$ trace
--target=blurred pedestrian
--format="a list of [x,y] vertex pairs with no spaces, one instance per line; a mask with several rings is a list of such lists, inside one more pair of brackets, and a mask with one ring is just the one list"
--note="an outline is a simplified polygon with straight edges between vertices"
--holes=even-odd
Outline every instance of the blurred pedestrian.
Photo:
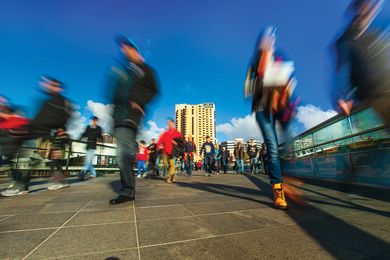
[[137,177],[139,178],[147,176],[146,175],[146,162],[148,159],[148,151],[146,147],[146,144],[144,140],[141,140],[139,143],[139,147],[137,155],[137,165],[138,173]]
[[204,143],[203,144],[200,151],[200,156],[201,158],[203,153],[204,157],[204,164],[205,176],[211,176],[212,170],[212,160],[214,159],[215,155],[215,149],[214,145],[211,141],[211,140],[210,136],[206,136],[206,142]]
[[[276,29],[272,27],[268,27],[257,43],[255,52],[250,65],[248,72],[245,86],[251,86],[252,104],[252,112],[255,112],[256,120],[259,126],[268,149],[269,165],[269,177],[274,193],[274,207],[280,209],[287,209],[287,204],[283,189],[281,167],[279,153],[278,142],[275,127],[276,120],[279,120],[285,129],[293,116],[296,106],[298,105],[299,99],[292,102],[292,94],[296,85],[296,81],[293,76],[293,67],[291,62],[284,62],[285,58],[275,47],[276,35]],[[279,69],[284,67],[286,73],[276,74],[275,70],[270,73],[270,69]]]
[[[182,134],[175,128],[175,124],[173,119],[168,119],[168,130],[163,133],[158,141],[157,145],[158,149],[162,150],[162,156],[165,168],[168,169],[168,175],[165,182],[170,183],[174,182],[175,172],[175,152],[178,152],[178,149],[175,149],[175,146],[177,146],[180,138],[182,140]],[[180,155],[180,151],[177,155],[178,156]],[[184,146],[184,141],[183,144]]]
[[390,34],[388,24],[374,21],[381,8],[384,0],[353,0],[350,5],[349,10],[352,14],[352,20],[346,30],[337,40],[335,45],[336,55],[336,88],[333,92],[334,98],[337,104],[348,117],[352,107],[356,102],[363,102],[373,107],[386,124],[390,125],[390,61],[389,57],[390,51]]
[[83,134],[82,134],[80,139],[86,138],[87,140],[87,147],[86,145],[87,152],[86,157],[84,163],[83,169],[79,176],[80,179],[84,180],[85,178],[86,173],[89,171],[90,174],[88,178],[94,178],[97,176],[95,170],[93,166],[93,159],[95,154],[97,143],[98,140],[102,141],[103,140],[101,127],[97,124],[98,122],[98,118],[94,115],[91,119],[90,125],[87,127]]
[[[44,101],[37,114],[26,127],[26,134],[25,139],[33,139],[41,137],[47,139],[52,139],[52,130],[60,128],[65,129],[65,126],[71,114],[73,109],[69,101],[63,96],[61,94],[65,89],[64,84],[60,81],[54,78],[46,76],[43,76],[39,84],[48,96],[48,99]],[[1,193],[2,196],[15,196],[27,194],[30,181],[30,172],[28,171],[22,174],[19,174],[14,186],[6,190]],[[62,185],[65,187],[68,185]]]
[[250,165],[251,173],[252,175],[257,173],[257,166],[258,148],[256,144],[255,144],[253,139],[251,139],[250,142],[247,147],[247,153],[249,157],[250,161]]
[[241,173],[242,174],[245,172],[244,167],[244,149],[241,142],[238,142],[237,145],[234,150],[234,154],[236,161],[237,165],[236,170],[237,174]]
[[130,40],[123,36],[118,36],[116,40],[126,61],[126,64],[119,64],[112,68],[112,78],[110,83],[115,92],[113,101],[114,107],[114,135],[117,141],[117,160],[119,165],[121,182],[122,188],[118,197],[109,201],[110,204],[116,204],[134,200],[135,198],[135,182],[133,168],[136,157],[137,149],[136,137],[140,123],[145,114],[145,108],[157,94],[157,83],[155,73],[151,67],[145,63],[144,57],[134,43]]
[[196,151],[196,146],[191,136],[190,135],[187,139],[187,140],[185,143],[185,151],[184,155],[185,163],[185,168],[188,175],[189,176],[193,175],[192,174],[192,171],[194,159]]

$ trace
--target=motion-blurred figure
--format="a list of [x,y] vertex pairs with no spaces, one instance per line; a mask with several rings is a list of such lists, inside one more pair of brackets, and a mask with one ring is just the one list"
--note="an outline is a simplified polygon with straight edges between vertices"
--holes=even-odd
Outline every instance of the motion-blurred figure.
[[157,85],[155,73],[151,67],[146,64],[143,56],[133,42],[123,36],[118,36],[116,40],[126,60],[126,64],[119,64],[112,68],[111,88],[115,91],[113,103],[114,105],[114,135],[117,140],[117,159],[120,169],[120,175],[122,188],[118,197],[109,201],[110,204],[116,204],[134,200],[135,198],[135,182],[133,168],[137,152],[137,145],[136,141],[137,133],[141,121],[145,114],[145,108],[157,94]]
[[[180,156],[180,149],[177,149],[178,145],[179,139],[182,139],[182,134],[175,128],[175,124],[173,119],[168,119],[168,130],[163,133],[160,137],[157,144],[158,149],[162,151],[162,159],[164,164],[164,168],[168,170],[166,180],[167,183],[171,183],[174,182],[175,172],[175,156],[178,157]],[[184,141],[183,144],[184,146]]]
[[[41,78],[40,85],[49,97],[41,106],[37,114],[26,127],[27,133],[24,139],[33,139],[41,137],[47,139],[52,139],[52,130],[61,128],[64,129],[73,109],[69,101],[60,93],[64,91],[64,85],[60,80],[45,76]],[[25,173],[23,174],[19,174],[15,184],[13,187],[2,192],[1,195],[6,196],[14,196],[27,194],[30,178],[29,173]],[[66,185],[62,186],[66,188]]]
[[236,165],[237,163],[236,170],[237,174],[242,173],[240,174],[244,174],[245,171],[244,166],[244,156],[245,154],[243,146],[241,142],[238,142],[237,145],[234,150],[234,156],[236,160]]
[[185,168],[188,175],[189,176],[193,175],[192,174],[192,171],[194,159],[196,151],[196,146],[191,136],[190,135],[187,139],[187,140],[185,143],[184,157],[185,163]]
[[204,156],[203,158],[204,160],[203,164],[205,172],[205,176],[211,176],[212,170],[212,162],[215,156],[215,149],[214,145],[211,141],[210,136],[206,136],[206,142],[204,143],[203,144],[200,151],[200,157],[202,157],[202,153]]
[[270,182],[273,187],[274,195],[274,207],[280,209],[287,209],[287,204],[283,189],[277,136],[275,128],[276,121],[279,120],[284,128],[286,128],[290,120],[294,115],[296,106],[298,105],[299,99],[292,101],[292,94],[296,85],[296,81],[293,76],[293,66],[292,62],[285,62],[284,56],[275,49],[276,29],[268,26],[257,44],[255,52],[248,70],[245,86],[245,96],[252,96],[252,112],[255,112],[256,120],[260,127],[263,137],[268,149],[269,173]]
[[257,162],[258,148],[256,144],[255,144],[253,139],[251,139],[250,142],[247,147],[247,153],[249,157],[250,161],[251,174],[253,175],[257,173]]
[[69,186],[64,175],[62,170],[64,161],[66,147],[69,143],[70,139],[64,128],[58,128],[54,134],[51,140],[52,145],[49,154],[49,158],[51,161],[51,165],[50,165],[52,173],[52,184],[48,188],[48,190],[55,190],[67,187]]
[[337,88],[334,92],[335,99],[338,105],[348,116],[355,102],[363,102],[371,105],[382,118],[386,124],[390,124],[390,36],[389,28],[387,25],[377,24],[374,20],[381,8],[383,0],[353,0],[350,5],[349,9],[352,13],[353,18],[346,30],[336,42],[335,46],[336,54],[336,84]]
[[158,165],[156,165],[157,163],[157,147],[155,138],[152,138],[151,141],[150,145],[147,147],[149,156],[148,163],[148,169],[149,173],[151,176],[155,176],[158,175]]
[[97,176],[95,170],[93,166],[93,159],[95,154],[96,148],[96,144],[98,140],[102,141],[103,140],[101,127],[97,124],[99,119],[95,116],[94,115],[91,119],[90,125],[87,127],[83,134],[82,134],[80,139],[86,138],[87,140],[87,147],[86,145],[87,152],[82,172],[78,175],[81,180],[85,180],[86,174],[89,171],[90,174],[88,178],[94,178]]

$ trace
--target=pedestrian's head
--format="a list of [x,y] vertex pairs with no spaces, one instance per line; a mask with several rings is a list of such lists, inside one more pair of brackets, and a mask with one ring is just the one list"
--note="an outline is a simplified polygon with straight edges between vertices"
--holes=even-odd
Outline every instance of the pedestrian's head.
[[61,127],[59,128],[57,128],[56,134],[59,136],[61,136],[65,134],[65,129]]
[[173,119],[172,118],[168,118],[168,129],[170,130],[175,129],[175,123]]
[[156,139],[154,138],[153,139],[152,137],[151,142],[153,145],[156,141]]
[[118,45],[119,45],[122,52],[126,57],[126,58],[132,62],[137,64],[141,64],[144,63],[144,58],[140,52],[138,48],[131,40],[126,37],[122,35],[118,35],[116,38],[116,41]]
[[254,140],[252,138],[250,141],[251,146],[252,145],[254,144]]
[[144,146],[146,144],[144,140],[140,140],[140,144]]
[[96,126],[99,120],[98,117],[94,116],[91,118],[91,125]]
[[224,146],[220,148],[223,150],[221,151],[225,151],[226,148]]
[[206,136],[206,141],[209,142],[210,142],[210,136]]
[[239,147],[241,147],[241,142],[238,142],[237,145]]
[[54,94],[57,94],[63,91],[64,91],[64,84],[60,81],[54,78],[46,76],[42,76],[41,78],[40,85],[46,92]]
[[192,140],[192,136],[188,136],[187,140],[189,141],[187,142],[192,142],[193,138]]

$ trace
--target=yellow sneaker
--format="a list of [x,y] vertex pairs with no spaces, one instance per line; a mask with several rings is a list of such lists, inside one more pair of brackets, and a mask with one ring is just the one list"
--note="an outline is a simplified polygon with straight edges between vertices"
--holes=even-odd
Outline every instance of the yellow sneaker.
[[273,186],[274,200],[274,204],[275,208],[280,209],[287,209],[287,204],[284,193],[283,188],[281,183],[277,184],[274,184]]

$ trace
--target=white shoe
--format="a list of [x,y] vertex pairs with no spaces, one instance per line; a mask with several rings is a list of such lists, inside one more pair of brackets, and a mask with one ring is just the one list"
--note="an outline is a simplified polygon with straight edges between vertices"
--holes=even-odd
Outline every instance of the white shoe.
[[54,184],[50,186],[47,188],[47,189],[51,191],[60,189],[69,187],[69,184]]
[[13,189],[9,189],[7,190],[6,190],[2,192],[1,193],[2,196],[9,197],[23,195],[28,194],[29,191],[27,190]]
[[137,175],[137,178],[141,178],[141,175]]

